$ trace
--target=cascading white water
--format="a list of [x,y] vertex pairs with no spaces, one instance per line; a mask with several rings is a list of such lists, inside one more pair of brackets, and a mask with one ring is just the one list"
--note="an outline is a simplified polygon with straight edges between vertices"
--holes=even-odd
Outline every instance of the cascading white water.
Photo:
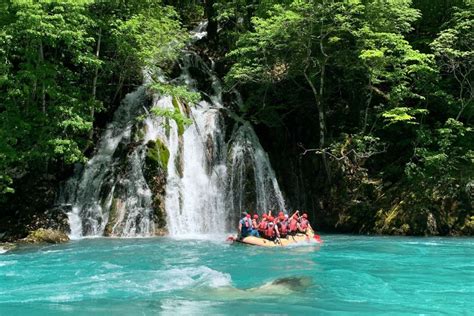
[[229,154],[230,167],[229,196],[229,202],[234,210],[242,210],[246,207],[250,207],[257,212],[262,213],[270,210],[276,211],[285,209],[285,203],[273,170],[270,164],[268,156],[261,146],[257,136],[250,124],[246,122],[239,127],[234,133]]
[[[250,124],[242,120],[235,122],[232,135],[225,135],[226,126],[220,81],[209,66],[195,53],[188,52],[183,58],[181,76],[170,82],[184,84],[190,89],[205,95],[207,100],[189,107],[168,96],[153,95],[152,107],[173,110],[177,108],[194,122],[182,133],[175,121],[149,114],[139,127],[136,118],[146,112],[144,87],[128,95],[115,114],[113,122],[108,126],[98,145],[96,153],[83,169],[67,182],[59,203],[73,205],[69,216],[72,237],[109,235],[120,236],[145,236],[154,234],[153,195],[144,177],[146,151],[148,142],[158,142],[167,148],[169,156],[166,168],[165,207],[167,227],[171,236],[223,233],[234,230],[241,211],[248,208],[256,211],[285,209],[284,200],[268,158]],[[198,82],[191,75],[191,67],[201,73],[210,84],[210,92],[198,91]],[[206,36],[202,25],[192,33],[196,40]],[[133,129],[142,129],[144,134],[138,141]]]
[[[191,109],[190,115],[194,122],[184,133],[181,138],[177,136],[177,131],[173,128],[167,141],[170,146],[170,159],[166,192],[166,208],[168,228],[171,235],[222,233],[233,230],[240,212],[246,207],[252,207],[253,211],[284,209],[284,200],[268,158],[250,124],[246,123],[235,129],[228,145],[225,141],[225,123],[223,112],[220,83],[212,71],[195,55],[188,55],[184,62],[182,80],[192,89],[194,82],[189,73],[188,67],[198,67],[211,79],[213,91],[209,98],[210,102],[202,101]],[[251,174],[244,172],[245,167],[251,170]],[[250,196],[244,191],[255,191]],[[252,183],[248,183],[247,177],[252,177]]]
[[[203,101],[190,111],[194,122],[184,133],[181,140],[176,136],[176,131],[172,132],[172,139],[177,142],[170,148],[170,160],[175,161],[168,166],[168,184],[166,190],[166,208],[168,227],[171,235],[210,233],[224,233],[226,228],[223,224],[227,210],[225,206],[226,178],[226,163],[222,145],[223,137],[221,125],[221,117],[218,110],[210,108],[209,104]],[[182,175],[178,172],[180,167]]]
[[[108,126],[100,140],[95,154],[84,167],[82,171],[77,173],[66,185],[59,199],[60,204],[72,205],[72,209],[68,214],[72,238],[79,238],[83,236],[103,236],[111,215],[115,217],[113,226],[109,227],[108,235],[125,236],[146,236],[153,233],[153,223],[151,219],[152,210],[151,205],[151,193],[144,178],[142,168],[146,146],[139,144],[129,152],[124,149],[132,143],[132,130],[136,117],[142,112],[145,96],[145,89],[141,88],[127,96],[114,115],[114,119]],[[121,156],[125,151],[126,157]]]

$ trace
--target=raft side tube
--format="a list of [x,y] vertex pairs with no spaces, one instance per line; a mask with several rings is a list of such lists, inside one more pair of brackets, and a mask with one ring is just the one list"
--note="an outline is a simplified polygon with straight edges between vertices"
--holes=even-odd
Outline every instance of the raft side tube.
[[[282,247],[294,244],[313,241],[320,243],[323,243],[319,235],[315,235],[313,231],[309,231],[305,234],[301,233],[297,233],[296,235],[290,235],[285,238],[281,238],[273,240],[269,240],[261,237],[250,236],[244,237],[246,238],[241,239],[234,237],[232,239],[233,241],[251,245],[266,247]],[[231,238],[229,236],[228,240]]]

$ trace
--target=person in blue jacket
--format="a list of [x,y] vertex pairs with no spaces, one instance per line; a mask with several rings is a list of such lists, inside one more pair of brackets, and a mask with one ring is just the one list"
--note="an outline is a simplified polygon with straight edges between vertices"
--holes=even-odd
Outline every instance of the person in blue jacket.
[[258,230],[254,229],[253,228],[251,216],[247,212],[243,212],[242,214],[242,218],[240,219],[238,227],[240,238],[243,238],[248,236],[252,236],[259,237],[259,235]]

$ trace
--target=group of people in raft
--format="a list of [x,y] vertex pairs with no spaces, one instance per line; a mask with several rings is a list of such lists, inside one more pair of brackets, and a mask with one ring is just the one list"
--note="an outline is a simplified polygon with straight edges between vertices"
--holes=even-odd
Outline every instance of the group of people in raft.
[[243,212],[238,227],[240,238],[244,238],[248,236],[262,237],[270,240],[274,240],[277,238],[285,238],[290,235],[295,235],[299,233],[307,234],[308,229],[313,230],[308,220],[308,216],[305,212],[300,216],[298,209],[290,217],[283,212],[279,212],[278,216],[275,217],[271,215],[271,210],[268,215],[265,212],[260,220],[258,213],[252,216],[247,212]]

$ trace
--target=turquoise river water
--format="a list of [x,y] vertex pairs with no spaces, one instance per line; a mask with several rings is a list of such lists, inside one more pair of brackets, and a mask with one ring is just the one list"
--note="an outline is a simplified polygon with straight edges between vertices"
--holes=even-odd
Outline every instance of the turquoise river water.
[[324,244],[274,249],[226,244],[221,236],[216,242],[208,239],[180,240],[165,238],[133,239],[85,239],[62,245],[27,246],[0,255],[0,315],[224,315],[271,314],[306,315],[329,314],[423,314],[434,315],[441,314],[466,315],[474,313],[474,238],[424,238],[374,237],[339,235],[324,235]]

